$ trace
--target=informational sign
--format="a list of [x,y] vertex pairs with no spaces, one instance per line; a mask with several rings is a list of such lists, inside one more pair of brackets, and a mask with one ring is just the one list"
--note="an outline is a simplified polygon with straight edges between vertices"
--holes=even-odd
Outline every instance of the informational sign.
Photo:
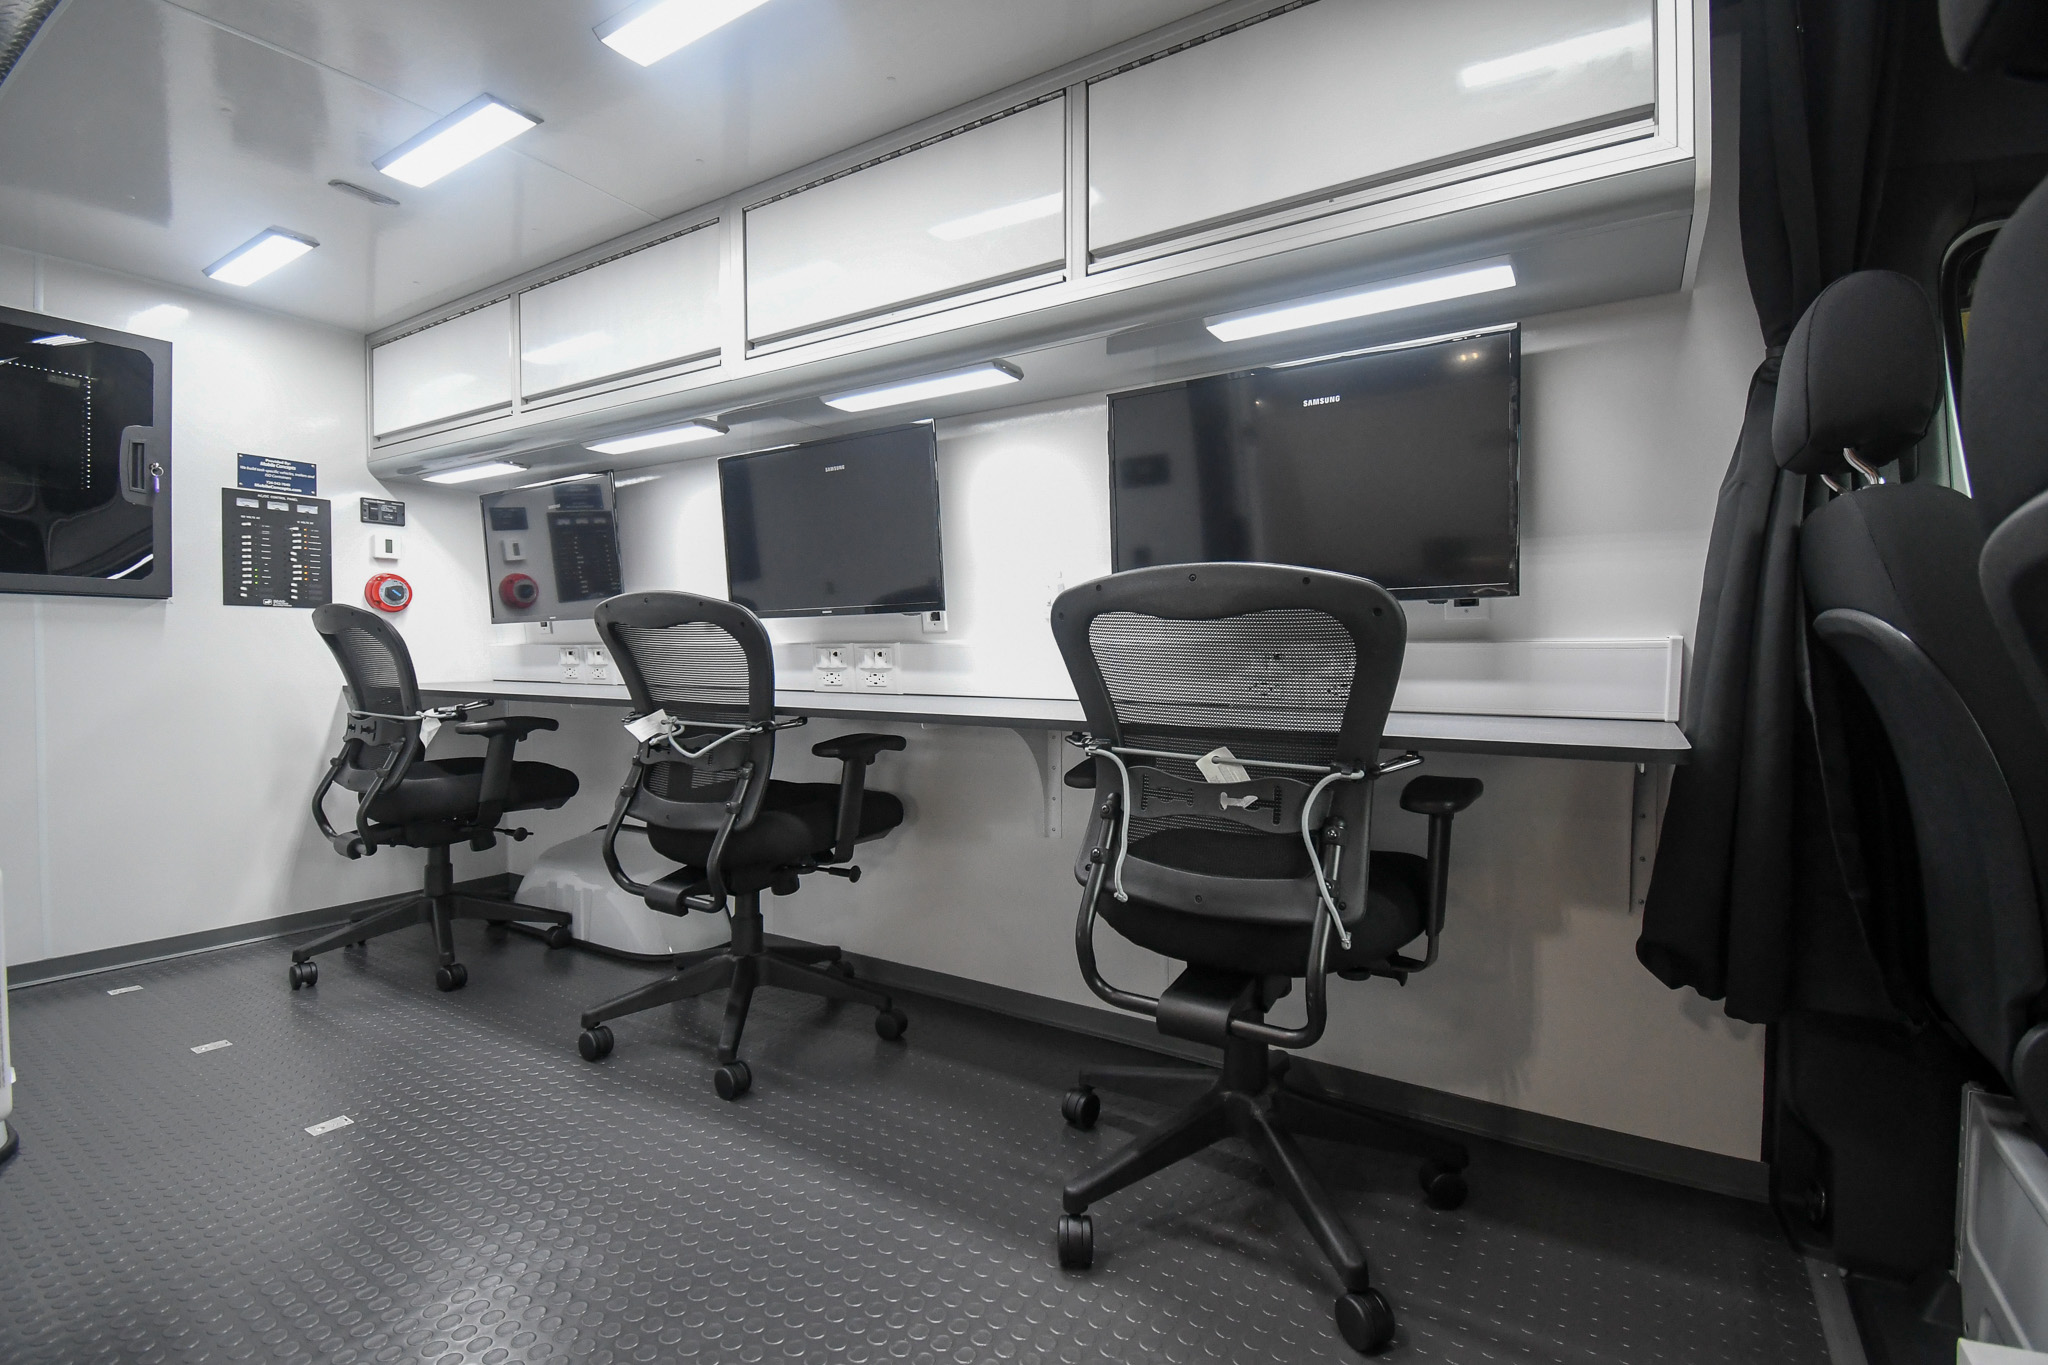
[[405,526],[405,505],[402,501],[379,499],[365,497],[360,499],[360,521],[365,524],[392,526]]
[[326,500],[234,489],[222,489],[222,550],[223,598],[225,605],[314,608],[332,601],[330,505]]
[[239,488],[301,495],[309,498],[317,493],[317,464],[238,452],[237,461],[237,484]]

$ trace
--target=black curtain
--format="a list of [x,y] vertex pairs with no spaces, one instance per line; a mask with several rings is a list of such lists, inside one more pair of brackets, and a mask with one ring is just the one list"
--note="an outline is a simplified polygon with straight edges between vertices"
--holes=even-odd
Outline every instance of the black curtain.
[[1742,0],[1739,168],[1740,227],[1747,276],[1768,350],[1751,382],[1743,424],[1720,494],[1708,554],[1683,726],[1692,746],[1691,762],[1675,774],[1636,954],[1668,987],[1690,986],[1740,1020],[1775,1022],[1791,1001],[1795,977],[1796,907],[1841,879],[1826,842],[1802,836],[1812,825],[1816,758],[1806,694],[1805,634],[1797,562],[1797,534],[1808,494],[1805,477],[1779,471],[1771,451],[1770,430],[1781,350],[1803,310],[1827,283],[1859,267],[1882,190],[1887,75],[1895,55],[1893,6],[1880,0]]

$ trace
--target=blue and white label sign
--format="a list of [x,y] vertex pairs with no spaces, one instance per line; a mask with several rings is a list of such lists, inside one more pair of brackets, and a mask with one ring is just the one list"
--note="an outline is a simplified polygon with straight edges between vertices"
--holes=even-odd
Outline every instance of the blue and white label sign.
[[317,465],[312,462],[302,462],[238,452],[237,483],[238,488],[312,496],[317,494]]

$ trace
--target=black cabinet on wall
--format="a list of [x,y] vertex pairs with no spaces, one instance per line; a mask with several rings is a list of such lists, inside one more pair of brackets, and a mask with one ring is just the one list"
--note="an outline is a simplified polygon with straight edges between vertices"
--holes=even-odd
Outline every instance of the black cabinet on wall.
[[171,345],[165,341],[0,307],[0,591],[167,599],[171,594]]

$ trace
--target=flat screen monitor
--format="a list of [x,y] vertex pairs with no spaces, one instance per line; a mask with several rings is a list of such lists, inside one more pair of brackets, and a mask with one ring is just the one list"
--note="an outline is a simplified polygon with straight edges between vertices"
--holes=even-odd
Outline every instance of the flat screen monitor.
[[719,460],[728,596],[763,617],[780,617],[922,612],[944,610],[935,434],[928,422]]
[[1336,570],[1372,579],[1398,597],[1431,599],[1518,593],[1518,330],[1506,330],[1203,379],[1110,397],[1113,562],[1118,571],[1158,564],[1215,561],[1262,561]]
[[0,591],[167,599],[171,592],[170,343],[114,330],[0,307]]
[[591,619],[597,603],[623,591],[613,480],[609,473],[596,473],[481,496],[493,623]]

